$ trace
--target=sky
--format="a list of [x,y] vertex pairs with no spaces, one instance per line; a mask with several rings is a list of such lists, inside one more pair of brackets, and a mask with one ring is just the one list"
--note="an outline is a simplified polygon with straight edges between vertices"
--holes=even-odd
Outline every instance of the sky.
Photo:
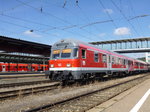
[[74,38],[86,42],[100,41],[113,40],[134,38],[145,37],[150,37],[150,10],[149,3],[150,5],[150,0],[0,0],[0,35],[19,39],[51,45],[57,41],[61,39],[70,38]]

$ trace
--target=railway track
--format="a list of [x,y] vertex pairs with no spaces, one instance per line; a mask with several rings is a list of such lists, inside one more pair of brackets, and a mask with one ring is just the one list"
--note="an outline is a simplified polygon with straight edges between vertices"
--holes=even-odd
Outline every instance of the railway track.
[[0,88],[3,88],[14,87],[20,86],[33,85],[46,83],[50,83],[50,81],[48,80],[44,80],[40,81],[34,81],[26,82],[14,83],[4,84],[0,84]]
[[24,112],[34,112],[38,111],[51,112],[85,112],[94,107],[108,100],[125,91],[129,89],[143,81],[147,79],[147,75],[145,76],[143,76],[133,79],[116,84],[100,89],[95,90],[87,93],[81,94],[83,95],[76,96],[66,99],[53,103],[52,103],[45,105],[39,106],[39,107],[27,110]]
[[23,96],[27,95],[41,92],[46,91],[52,90],[57,88],[60,84],[58,83],[53,83],[55,84],[50,84],[42,85],[34,87],[28,87],[14,90],[2,91],[0,93],[0,100],[5,100],[11,98],[22,96]]
[[1,74],[0,79],[10,79],[19,78],[23,78],[36,77],[45,77],[45,75],[26,75],[18,76],[14,75],[13,77],[13,75],[7,76],[2,75]]

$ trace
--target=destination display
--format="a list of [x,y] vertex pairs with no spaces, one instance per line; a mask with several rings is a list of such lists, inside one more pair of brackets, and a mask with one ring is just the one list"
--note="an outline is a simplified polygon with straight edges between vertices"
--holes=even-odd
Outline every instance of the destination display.
[[59,54],[60,52],[60,50],[55,50],[54,49],[53,54]]
[[71,53],[71,49],[64,49],[63,48],[62,53]]

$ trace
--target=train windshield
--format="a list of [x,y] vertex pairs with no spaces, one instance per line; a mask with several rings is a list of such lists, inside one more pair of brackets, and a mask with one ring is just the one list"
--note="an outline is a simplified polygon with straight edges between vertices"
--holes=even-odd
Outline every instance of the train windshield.
[[53,53],[52,58],[55,59],[59,58],[60,52],[60,50],[53,50]]
[[71,55],[72,49],[63,49],[61,54],[61,58],[69,58]]

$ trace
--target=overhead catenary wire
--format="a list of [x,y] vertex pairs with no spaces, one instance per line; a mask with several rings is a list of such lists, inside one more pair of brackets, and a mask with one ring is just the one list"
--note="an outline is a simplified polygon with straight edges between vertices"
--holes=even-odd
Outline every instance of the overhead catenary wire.
[[[34,8],[35,10],[38,10],[39,12],[41,12],[41,9],[36,8],[30,5],[29,5],[26,3],[19,0],[15,0],[21,3],[21,7],[22,5],[25,5],[29,7]],[[71,23],[69,23],[69,22],[57,17],[49,13],[44,12],[43,10],[44,14],[46,14],[47,15],[48,14],[49,16],[52,16],[58,19],[61,21],[65,22],[65,23],[71,24]],[[23,25],[22,27],[26,28]],[[56,27],[53,28],[56,29]],[[15,24],[13,24],[14,26]],[[8,22],[7,22],[8,23]],[[11,23],[10,23],[11,24]],[[17,25],[18,26],[18,25]],[[21,26],[20,26],[21,27]],[[27,27],[26,27],[27,28]],[[60,29],[59,29],[60,30]],[[69,32],[70,33],[70,32]],[[74,34],[75,34],[75,33]]]
[[[12,25],[19,26],[19,27],[28,28],[29,29],[29,27],[23,26],[22,25],[18,25],[18,24],[11,23],[6,21],[6,20],[5,23],[12,24]],[[69,32],[61,29],[59,28],[53,27],[51,26],[52,28],[51,29],[58,29],[58,30],[61,30],[68,33],[71,33],[72,34],[73,33],[73,34],[77,34],[77,33]],[[18,19],[19,20],[19,18],[16,17],[12,17],[7,15],[7,17],[10,17],[15,19]],[[40,12],[41,12],[41,10],[37,8],[34,8]],[[34,23],[34,24],[39,24],[39,23],[35,22],[32,21],[32,23]],[[28,21],[29,22],[29,20],[25,20],[25,19],[20,19],[24,21]],[[40,25],[49,26],[50,25],[40,24]],[[86,38],[87,39],[91,40],[91,38],[90,39],[89,38]],[[43,31],[35,30],[41,32]],[[24,1],[22,4],[24,4],[25,5]],[[4,14],[0,14],[4,16]],[[33,9],[34,7],[31,6]],[[85,36],[84,37],[85,38]],[[26,4],[27,5],[27,4]],[[5,15],[6,16],[6,15]],[[30,21],[31,22],[31,21]],[[30,28],[31,29],[31,28]],[[45,33],[45,32],[44,32]],[[80,35],[81,36],[81,35]],[[83,35],[82,35],[83,36]]]
[[[111,16],[108,12],[107,10],[106,13],[110,20],[112,20],[113,25],[117,30],[118,27],[114,22],[113,18]],[[104,10],[105,9],[106,9],[105,5],[103,4],[101,0],[98,0],[98,1]]]
[[[68,26],[66,28],[66,26],[63,28],[54,27],[44,24],[33,21],[28,20],[19,18],[16,17],[3,14],[0,14],[2,16],[8,17],[14,19],[21,20],[22,21],[31,23],[40,25],[50,27],[53,27],[50,29],[49,27],[48,32],[50,30],[58,29],[56,30],[63,30],[68,29],[72,27],[76,27],[76,25]],[[23,27],[26,28],[31,29],[31,28],[20,25],[18,26]],[[19,25],[18,24],[14,24],[9,22],[9,24],[12,24],[17,26]],[[76,33],[65,31],[66,32],[73,34],[74,34]],[[48,30],[42,30],[44,31],[40,31],[42,32],[46,33],[45,32]],[[86,32],[90,33],[87,31],[86,31]],[[6,23],[8,23],[7,21]],[[3,20],[3,22],[4,22],[4,21]],[[81,35],[80,34],[80,36],[81,36]],[[85,39],[85,36],[84,37]],[[91,38],[90,37],[90,39],[91,39]]]
[[132,28],[137,35],[140,36],[140,35],[132,23],[131,23],[123,12],[117,5],[113,0],[110,0],[112,3],[120,13],[128,23]]
[[135,16],[131,18],[128,19],[128,21],[135,19],[145,17],[150,15],[144,14],[146,15],[141,15]]
[[[72,23],[63,19],[56,16],[47,12],[43,11],[42,14],[48,15],[57,19],[61,21],[70,25],[72,25]],[[38,8],[34,7],[33,6],[19,0],[15,0],[25,5],[38,11],[39,13],[40,10]],[[64,29],[63,31],[65,31]],[[91,40],[91,39],[90,38],[90,40]]]
[[[15,9],[24,5],[25,4],[20,4],[18,5],[13,7],[2,11],[0,11],[0,13],[4,13],[8,11],[11,11]],[[33,1],[31,0],[28,2],[26,3],[31,3]]]
[[[22,25],[18,25],[19,24],[11,23],[12,22],[4,21],[4,20],[0,20],[0,21],[2,21],[3,23],[7,23],[8,24],[14,25],[19,27],[22,27],[22,28],[28,29],[29,31],[31,30],[40,32],[40,33],[43,33],[43,31],[41,31],[37,29],[31,29],[30,27],[27,27]],[[70,31],[65,31],[66,32],[70,33],[70,34],[75,34],[83,37],[83,38],[91,40],[93,38],[87,37],[83,35],[78,33],[75,33]],[[48,34],[48,35],[51,35],[59,38],[59,36],[50,33],[44,32],[44,34]],[[61,30],[61,31],[64,31],[64,30]],[[30,30],[29,29],[30,29]]]
[[145,34],[143,30],[142,26],[139,21],[139,18],[142,18],[150,15],[145,14],[143,15],[138,15],[137,17],[134,9],[133,10],[133,5],[131,0],[129,0],[129,5],[130,3],[131,10],[133,13],[133,14],[135,17],[130,18],[129,21],[135,19],[136,19],[138,25],[140,30],[143,34],[144,37],[145,35]]
[[0,14],[2,16],[3,16],[14,19],[21,21],[27,22],[30,23],[39,25],[49,27],[51,27],[51,29],[55,29],[58,28],[50,25],[49,25],[37,22],[25,19],[19,18],[15,16],[5,15],[7,14],[1,13]]
[[[27,6],[30,7],[38,11],[41,12],[41,9],[38,9],[39,8],[33,7],[33,6],[19,0],[15,0]],[[63,30],[72,28],[77,27],[77,25],[74,26],[74,27],[72,27],[72,25],[68,26],[67,27],[62,29]],[[49,30],[57,29],[55,26],[54,28],[51,28]],[[57,17],[56,16],[53,16],[53,17],[55,17],[60,20],[60,18]],[[44,12],[46,15],[47,13],[45,13],[42,8],[42,13]],[[72,24],[70,22],[66,21],[65,22]],[[49,15],[52,16],[52,14]],[[45,30],[45,31],[48,31],[48,30]],[[90,33],[90,34],[93,34],[93,33]],[[59,30],[60,28],[58,28]],[[64,19],[63,22],[64,22]],[[85,31],[85,30],[82,30]],[[48,14],[49,14],[49,13]],[[61,19],[62,20],[62,19]],[[87,32],[87,31],[86,31]],[[88,32],[89,33],[89,32]],[[94,34],[95,35],[95,34]]]
[[9,34],[5,35],[6,34],[2,31],[5,31],[7,34],[8,32],[12,34],[21,35],[22,32],[16,32],[8,30],[8,29],[0,28],[1,30],[0,29],[0,33],[1,31],[3,36],[7,36]]
[[[80,9],[81,12],[86,19],[87,22],[88,22],[89,25],[91,23],[89,17],[84,12],[82,9],[79,5],[76,6]],[[95,36],[97,37],[99,36],[93,33],[93,32],[90,32],[82,28],[82,26],[79,28],[89,33],[90,34],[94,35]],[[101,31],[96,26],[94,27],[99,32]],[[89,26],[92,26],[92,24],[90,25]],[[77,1],[78,2],[78,0]],[[93,22],[94,23],[94,22]],[[93,24],[94,25],[94,24]],[[84,25],[85,26],[85,25]],[[88,25],[87,26],[88,26]]]
[[63,8],[65,8],[66,4],[67,4],[67,0],[64,0]]
[[[78,24],[73,24],[70,22],[64,19],[62,20],[64,20],[70,23],[66,23],[69,24],[65,26],[64,24],[64,27],[60,26],[55,27],[57,26],[53,26],[46,24],[43,25],[43,26],[50,27],[49,30],[46,31],[53,30],[54,29],[55,30],[59,30],[70,33],[75,34],[77,33],[73,31],[74,32],[68,32],[67,30],[74,28],[78,28],[82,30],[83,31],[85,31],[85,29],[84,28],[89,26],[93,26],[91,25],[95,26],[96,24],[100,24],[100,20],[98,23],[98,21],[94,22],[95,21],[91,22],[91,21],[84,25]],[[35,7],[34,5],[33,8],[34,6],[36,9],[36,10],[42,14],[43,14],[44,11],[44,14],[46,10],[43,9],[46,9],[42,6],[38,8]],[[33,21],[28,20],[28,23],[30,21],[30,23],[32,23],[34,24],[34,22],[35,22],[35,24],[37,24],[38,25],[42,24],[41,25],[44,23],[37,22]],[[92,32],[91,33],[88,31],[85,32],[89,33],[93,35],[98,36],[96,35]],[[111,19],[113,20],[109,22],[113,22],[114,24],[115,19]],[[26,2],[23,3],[21,4],[22,5],[20,6],[25,5],[24,3],[26,3]],[[132,18],[127,18],[130,22],[131,20],[129,20],[129,19],[133,18],[131,17]],[[4,13],[0,13],[0,15],[2,14],[6,15]],[[77,31],[79,35],[81,33]],[[82,32],[80,36],[83,35]],[[28,2],[27,4],[30,5]],[[57,17],[58,16],[54,15],[55,16]],[[131,19],[134,20],[134,16],[133,19]],[[20,1],[23,2],[20,0],[18,1]],[[62,9],[62,4],[61,7]],[[111,16],[110,13],[109,15]],[[79,3],[78,5],[80,5]],[[32,8],[32,4],[31,6]],[[41,10],[42,8],[42,12]],[[108,13],[107,11],[106,13]],[[46,13],[45,15],[47,15]],[[59,16],[58,18],[60,18]],[[31,27],[30,29],[32,29]],[[67,5],[68,7],[68,4]]]
[[[5,23],[13,25],[27,29],[32,29],[32,28],[18,24],[10,22],[4,20],[0,20],[1,21]],[[37,30],[38,32],[38,29]]]
[[[106,13],[106,14],[110,20],[113,20],[111,21],[115,29],[119,28],[118,27],[116,23],[115,23],[113,18],[111,16],[107,10]],[[100,0],[98,0],[99,4],[101,5],[103,9],[107,9],[106,8],[102,1]],[[119,36],[123,37],[125,36],[121,35]]]
[[[67,24],[72,24],[70,22],[56,16],[48,12],[43,11],[42,14],[44,14],[57,19],[58,20]],[[27,6],[36,10],[39,12],[40,12],[40,9],[28,4],[28,3],[18,0],[15,0],[25,5],[26,6]]]
[[107,20],[103,21],[99,21],[90,23],[80,27],[81,29],[85,27],[97,24],[109,22],[112,22],[114,20]]
[[[4,23],[10,24],[16,26],[21,27],[28,30],[29,31],[32,33],[34,31],[35,33],[35,31],[41,33],[43,33],[43,32],[38,29],[36,29],[28,27],[14,23],[3,20],[0,20],[1,21]],[[45,31],[44,34],[51,35],[59,38],[59,36],[49,33],[45,33]],[[32,31],[32,32],[31,32],[31,31]]]
[[77,25],[73,25],[69,26],[62,28],[62,30],[64,30],[72,28],[77,27]]

